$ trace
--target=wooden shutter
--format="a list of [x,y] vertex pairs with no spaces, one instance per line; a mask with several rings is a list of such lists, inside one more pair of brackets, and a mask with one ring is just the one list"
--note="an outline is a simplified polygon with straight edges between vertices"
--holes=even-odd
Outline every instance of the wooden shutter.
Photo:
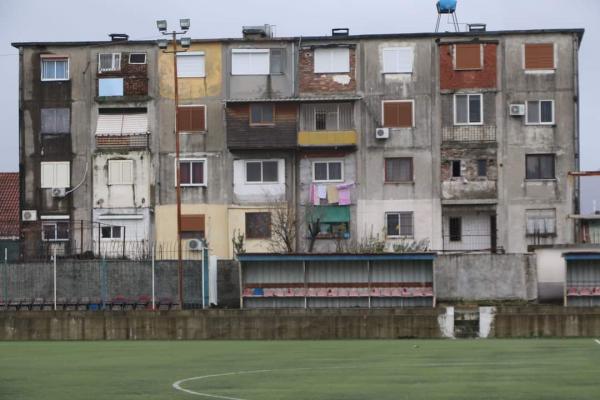
[[201,132],[206,130],[205,111],[205,106],[191,106],[189,107],[178,107],[178,122],[178,132]]
[[539,44],[525,44],[525,69],[554,69],[554,43],[541,43]]
[[181,232],[205,232],[205,214],[189,214],[187,215],[181,215]]
[[413,127],[413,116],[412,103],[410,100],[405,102],[384,102],[384,119],[383,123],[384,127]]
[[470,69],[482,69],[481,56],[481,44],[456,44],[455,47],[455,69],[459,70]]

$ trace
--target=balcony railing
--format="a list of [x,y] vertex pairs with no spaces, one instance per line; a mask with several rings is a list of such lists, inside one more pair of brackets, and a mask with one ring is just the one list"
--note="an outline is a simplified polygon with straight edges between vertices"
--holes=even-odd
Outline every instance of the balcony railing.
[[477,125],[475,126],[446,126],[442,128],[442,142],[496,142],[496,127],[493,125]]
[[147,133],[142,135],[96,135],[96,148],[100,150],[109,149],[147,149],[149,144],[149,136]]

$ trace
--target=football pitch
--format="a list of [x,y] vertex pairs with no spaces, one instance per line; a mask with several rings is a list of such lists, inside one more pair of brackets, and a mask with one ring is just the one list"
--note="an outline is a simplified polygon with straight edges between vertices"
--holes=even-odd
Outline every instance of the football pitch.
[[21,400],[181,399],[293,400],[412,399],[528,399],[600,399],[600,341],[585,339],[461,340],[330,341],[236,341],[20,342],[0,342],[0,399]]

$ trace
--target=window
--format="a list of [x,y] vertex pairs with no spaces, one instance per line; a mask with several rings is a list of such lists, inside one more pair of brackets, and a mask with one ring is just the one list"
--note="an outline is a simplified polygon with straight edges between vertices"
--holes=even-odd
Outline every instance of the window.
[[556,234],[556,213],[555,209],[541,209],[537,210],[526,210],[526,234],[536,236],[550,236]]
[[269,49],[232,49],[232,75],[269,75],[270,69],[270,64]]
[[551,70],[555,68],[554,49],[554,43],[530,43],[524,45],[524,66],[526,70]]
[[133,184],[133,160],[108,160],[108,185],[124,185]]
[[50,81],[69,80],[69,62],[68,58],[64,57],[43,57],[41,61],[42,65],[41,78],[42,81]]
[[383,64],[383,73],[412,73],[413,67],[413,49],[410,47],[389,47],[387,48],[383,48],[382,52]]
[[69,241],[69,222],[65,221],[53,221],[51,222],[42,222],[42,241]]
[[454,242],[455,241],[461,241],[462,239],[462,221],[461,217],[449,217],[449,240]]
[[206,107],[203,105],[199,106],[179,106],[178,108],[177,121],[178,131],[190,133],[197,132],[202,132],[206,131]]
[[181,78],[192,77],[205,77],[205,57],[204,52],[185,52],[187,53],[177,54],[177,77]]
[[350,103],[341,103],[337,104],[333,103],[316,103],[312,104],[305,104],[301,105],[301,112],[300,129],[311,131],[332,131],[349,130],[353,129],[353,105]]
[[349,48],[341,48],[338,47],[334,48],[318,48],[314,50],[314,73],[345,73],[350,72],[350,53]]
[[250,125],[272,125],[274,121],[274,104],[255,103],[250,105]]
[[145,64],[147,63],[146,58],[146,53],[130,53],[129,56],[129,64]]
[[246,161],[246,183],[278,183],[278,161]]
[[385,182],[391,183],[398,182],[412,182],[413,178],[413,158],[385,158]]
[[100,78],[98,81],[98,96],[102,97],[105,96],[123,96],[124,92],[123,78]]
[[461,177],[462,173],[462,164],[460,160],[453,160],[449,162],[451,163],[451,169],[452,177]]
[[66,188],[70,187],[70,162],[66,161],[67,162],[41,162],[41,188]]
[[414,112],[413,107],[413,100],[403,100],[401,101],[383,101],[383,126],[395,128],[400,127],[412,127],[414,118],[413,117]]
[[121,67],[121,53],[98,53],[98,73],[113,71],[120,71]]
[[53,134],[70,133],[70,112],[69,108],[43,108],[41,111],[41,134]]
[[483,123],[483,109],[482,94],[458,94],[454,96],[454,125],[479,125]]
[[319,232],[317,237],[322,238],[343,238],[345,239],[350,237],[349,227],[350,219],[350,210],[348,206],[317,206],[312,209],[308,219],[312,225],[319,221]]
[[245,214],[245,221],[246,239],[271,239],[271,212],[250,212]]
[[414,235],[413,212],[391,212],[386,214],[386,231],[388,237],[397,237],[395,236],[411,237]]
[[104,239],[120,239],[122,236],[121,231],[122,233],[122,227],[120,226],[105,226],[101,227],[101,238]]
[[481,160],[477,160],[477,175],[480,177],[486,177],[487,175],[487,160],[483,159],[479,159]]
[[206,186],[206,159],[180,159],[180,186]]
[[318,161],[313,163],[313,182],[339,182],[343,181],[343,161]]
[[187,238],[197,238],[201,239],[205,238],[205,214],[187,214],[185,215],[181,215],[181,227],[182,237]]
[[526,157],[526,179],[555,179],[555,154],[527,154]]
[[285,69],[285,48],[278,48],[276,49],[270,49],[270,74],[283,74]]
[[148,133],[148,121],[147,114],[145,109],[109,108],[111,109],[100,109],[97,122],[95,134],[101,136],[115,136],[144,135]]
[[483,56],[482,50],[482,46],[479,44],[458,44],[454,46],[454,66],[456,70],[477,70],[483,68],[482,61]]
[[541,100],[539,101],[527,101],[526,103],[527,113],[526,111],[528,125],[536,125],[534,124],[549,125],[554,124],[554,100]]

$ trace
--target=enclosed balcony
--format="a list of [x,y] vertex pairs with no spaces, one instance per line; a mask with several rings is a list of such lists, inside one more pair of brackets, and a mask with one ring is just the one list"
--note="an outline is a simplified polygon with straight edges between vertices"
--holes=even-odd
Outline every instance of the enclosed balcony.
[[300,109],[300,129],[298,133],[298,145],[301,147],[311,148],[346,147],[355,147],[357,143],[357,133],[354,127],[353,110],[353,103],[348,102],[346,103],[313,103],[303,104]]
[[492,125],[456,125],[454,126],[444,126],[442,129],[442,140],[444,144],[457,143],[496,143],[496,126]]
[[97,150],[140,150],[147,149],[149,145],[149,131],[147,114],[145,109],[101,109],[98,117],[95,137]]

